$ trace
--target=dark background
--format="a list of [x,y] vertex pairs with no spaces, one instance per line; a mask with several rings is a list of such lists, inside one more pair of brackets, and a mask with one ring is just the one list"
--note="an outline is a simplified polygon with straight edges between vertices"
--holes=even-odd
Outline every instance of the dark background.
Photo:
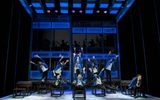
[[[119,28],[120,47],[120,51],[121,73],[122,79],[130,79],[138,73],[143,75],[145,85],[147,93],[156,96],[160,96],[159,91],[160,87],[159,74],[159,70],[160,62],[159,64],[160,50],[160,25],[159,27],[160,21],[160,9],[158,8],[160,5],[160,0],[137,0],[127,13],[118,24]],[[4,10],[3,17],[1,23],[2,24],[0,40],[1,40],[0,45],[0,61],[1,59],[0,68],[0,96],[7,95],[11,93],[16,81],[23,80],[28,80],[28,76],[30,45],[31,22],[32,20],[22,7],[20,5],[19,1],[15,0],[5,0],[3,5],[4,5],[3,12]]]

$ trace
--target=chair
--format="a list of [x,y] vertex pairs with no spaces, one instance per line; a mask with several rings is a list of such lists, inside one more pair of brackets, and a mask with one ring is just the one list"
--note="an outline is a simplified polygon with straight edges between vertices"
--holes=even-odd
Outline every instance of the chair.
[[[51,96],[62,96],[64,93],[64,89],[62,84],[61,84],[57,86],[52,84],[54,83],[51,83],[51,87],[50,88],[51,92]],[[57,90],[57,94],[56,92]]]
[[[92,89],[92,94],[96,96],[106,96],[106,93],[105,88],[104,88],[100,86],[93,86]],[[99,90],[102,92],[98,93],[98,91]]]
[[[73,95],[73,99],[75,100],[77,98],[83,98],[85,100],[86,98],[86,91],[85,86],[73,86],[72,95]],[[76,96],[78,95],[83,95],[81,96]]]

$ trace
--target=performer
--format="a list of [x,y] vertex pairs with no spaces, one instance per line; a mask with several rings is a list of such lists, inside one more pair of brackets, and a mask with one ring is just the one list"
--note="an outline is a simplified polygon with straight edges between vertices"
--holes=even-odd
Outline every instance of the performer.
[[138,97],[136,95],[138,89],[140,89],[140,90],[142,93],[143,97],[147,97],[145,95],[144,89],[142,83],[142,75],[138,74],[137,75],[137,76],[133,78],[128,86],[129,89],[133,89],[134,91],[134,97]]
[[73,85],[76,87],[84,87],[86,83],[84,80],[84,76],[82,74],[78,74],[77,78],[73,81]]
[[61,86],[61,85],[63,82],[60,74],[58,75],[57,76],[55,80],[52,85],[55,87],[57,87]]
[[89,65],[92,67],[89,67],[89,71],[92,73],[97,73],[98,71],[98,63],[96,59],[95,60],[95,56],[94,55],[91,63],[90,59],[88,59],[89,63]]
[[48,75],[48,71],[49,67],[48,66],[45,62],[40,56],[36,55],[33,57],[38,58],[42,61],[38,61],[38,64],[35,63],[31,61],[30,63],[35,65],[36,66],[40,67],[42,74],[42,76],[41,81],[44,82],[47,80]]
[[55,69],[54,68],[53,72],[54,77],[58,78],[57,77],[59,74],[60,78],[64,67],[69,61],[70,60],[66,60],[66,62],[65,62],[61,60],[65,57],[61,56],[59,57],[61,57],[58,62]]
[[104,69],[103,67],[99,74],[97,73],[99,72],[94,73],[94,77],[93,82],[94,82],[93,85],[94,87],[98,87],[102,89],[106,90],[106,89],[101,79],[102,71],[103,73]]
[[110,86],[111,86],[111,73],[113,65],[118,56],[117,54],[115,58],[111,58],[106,64],[105,66],[106,74],[106,79]]

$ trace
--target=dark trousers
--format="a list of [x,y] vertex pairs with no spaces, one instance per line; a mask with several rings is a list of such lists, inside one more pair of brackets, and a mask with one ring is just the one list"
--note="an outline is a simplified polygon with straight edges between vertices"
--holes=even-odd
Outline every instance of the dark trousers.
[[48,77],[48,70],[42,73],[42,79],[44,79],[46,81]]
[[142,93],[143,98],[145,95],[145,94],[143,86],[139,86],[141,87],[135,87],[134,90],[134,96],[136,96],[138,89],[140,93]]
[[106,69],[106,80],[109,84],[110,86],[111,84],[111,71]]

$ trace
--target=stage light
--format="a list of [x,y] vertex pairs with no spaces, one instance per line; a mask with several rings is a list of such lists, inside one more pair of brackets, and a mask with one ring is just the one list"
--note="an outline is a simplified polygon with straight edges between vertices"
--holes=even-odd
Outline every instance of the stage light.
[[92,14],[93,12],[93,10],[86,10],[86,14]]
[[55,13],[58,13],[58,10],[55,10]]
[[98,11],[97,9],[96,13],[100,13],[99,9]]
[[73,3],[73,8],[81,8],[81,3]]
[[75,13],[75,10],[72,10],[72,13]]
[[60,2],[60,7],[68,7],[68,2]]
[[108,13],[106,12],[108,11],[104,11],[104,14]]
[[118,12],[118,10],[112,10],[111,9],[110,14],[117,14]]
[[38,8],[42,7],[41,6],[40,1],[39,3],[37,2],[32,2],[32,6]]
[[43,9],[35,9],[36,13],[44,13]]
[[109,4],[105,3],[101,3],[100,6],[100,8],[108,8]]
[[80,10],[79,9],[79,13],[82,13],[84,11]]
[[47,13],[51,13],[51,11],[49,10],[47,10]]
[[95,7],[95,3],[87,3],[87,8],[94,8]]
[[61,9],[61,13],[67,14],[68,12],[68,10],[66,9]]
[[120,8],[122,5],[122,3],[115,3],[114,5],[113,3],[113,8]]
[[46,7],[51,8],[55,7],[54,3],[46,3]]

